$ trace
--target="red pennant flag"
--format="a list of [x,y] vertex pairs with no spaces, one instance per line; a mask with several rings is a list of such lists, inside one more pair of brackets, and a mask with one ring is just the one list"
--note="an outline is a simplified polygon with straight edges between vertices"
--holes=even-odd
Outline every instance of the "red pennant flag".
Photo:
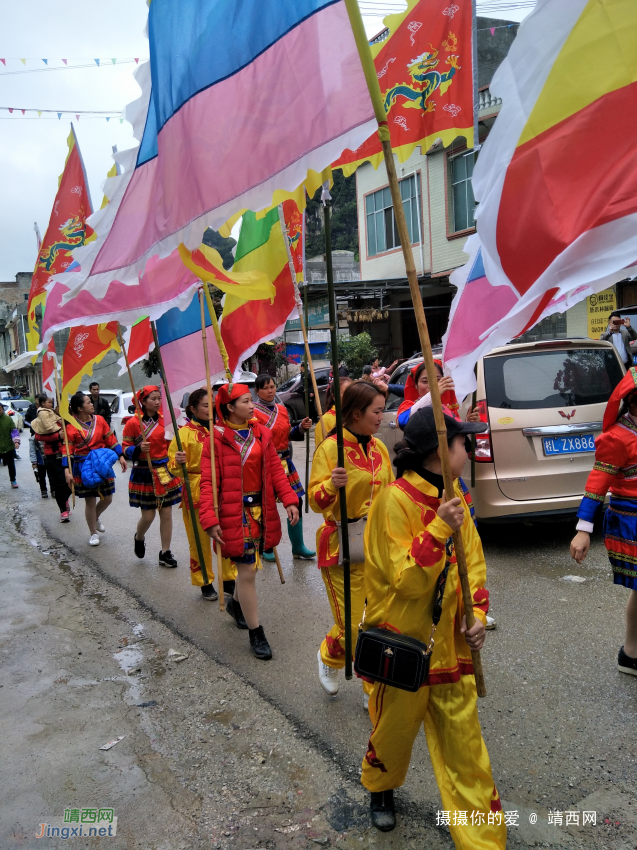
[[99,362],[111,348],[119,352],[118,333],[118,322],[114,321],[107,324],[88,326],[79,326],[71,328],[69,338],[62,359],[62,384],[60,404],[60,411],[64,418],[71,420],[68,408],[68,397],[73,395],[77,391],[84,376],[91,375],[95,364]]
[[[458,136],[466,137],[469,149],[473,143],[472,14],[470,3],[449,5],[448,0],[421,0],[404,14],[392,16],[390,35],[382,43],[372,45],[375,67],[387,113],[392,146],[400,162],[405,162],[419,144],[424,152],[440,138],[446,147]],[[343,169],[345,175],[352,174],[361,163],[370,160],[376,168],[383,158],[381,140],[376,132],[355,151],[347,150],[331,167]],[[454,10],[453,21],[449,17],[449,8]]]
[[8,108],[8,111],[11,113],[13,113],[14,109],[12,108]]
[[495,31],[495,27],[491,27],[490,30],[492,36],[494,36]]
[[134,60],[137,65],[139,62],[139,58],[135,58]]
[[80,118],[80,114],[76,114],[76,118],[79,122]]
[[43,241],[32,279],[27,311],[29,324],[29,351],[38,348],[39,340],[35,310],[37,305],[44,305],[46,298],[45,287],[51,276],[66,270],[71,263],[71,251],[75,248],[80,247],[93,232],[86,224],[86,218],[93,212],[83,164],[73,129],[72,129],[68,139],[69,152],[60,181],[51,216]]
[[2,62],[6,67],[6,59],[4,59],[0,58],[0,62]]
[[20,111],[21,111],[24,116],[26,112],[26,110],[25,109],[21,109]]

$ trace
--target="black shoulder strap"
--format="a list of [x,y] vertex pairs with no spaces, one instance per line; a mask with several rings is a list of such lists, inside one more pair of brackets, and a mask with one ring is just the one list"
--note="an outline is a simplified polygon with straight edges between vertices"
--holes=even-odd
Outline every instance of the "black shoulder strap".
[[449,537],[446,542],[446,561],[444,569],[440,574],[437,581],[436,594],[433,609],[432,623],[436,627],[441,619],[443,598],[449,569],[451,561],[451,555],[453,551],[453,538]]

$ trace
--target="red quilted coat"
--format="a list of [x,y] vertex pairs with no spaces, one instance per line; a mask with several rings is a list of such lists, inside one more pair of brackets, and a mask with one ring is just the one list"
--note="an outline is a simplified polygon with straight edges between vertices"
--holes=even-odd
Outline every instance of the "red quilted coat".
[[[222,433],[219,427],[214,427],[215,459],[219,506],[219,518],[215,515],[212,490],[210,441],[206,440],[201,457],[201,487],[200,520],[202,528],[207,531],[216,524],[220,524],[224,543],[221,554],[227,558],[241,557],[244,553],[243,523],[243,481],[240,451],[235,439],[233,430],[225,426]],[[298,505],[298,497],[290,486],[272,440],[272,432],[257,422],[251,424],[255,435],[261,444],[263,461],[262,474],[263,487],[262,491],[263,549],[269,549],[279,544],[282,532],[276,501],[277,495],[285,507]]]

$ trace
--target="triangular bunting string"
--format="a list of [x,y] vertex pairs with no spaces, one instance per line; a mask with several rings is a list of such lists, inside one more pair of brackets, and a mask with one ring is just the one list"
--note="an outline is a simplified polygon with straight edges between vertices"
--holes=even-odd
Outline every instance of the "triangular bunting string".
[[65,59],[60,60],[66,65],[68,65],[68,61],[69,60]]
[[42,59],[42,60],[46,66],[47,64],[48,66],[48,59]]
[[100,63],[100,59],[97,58],[95,59],[94,60],[99,68]]

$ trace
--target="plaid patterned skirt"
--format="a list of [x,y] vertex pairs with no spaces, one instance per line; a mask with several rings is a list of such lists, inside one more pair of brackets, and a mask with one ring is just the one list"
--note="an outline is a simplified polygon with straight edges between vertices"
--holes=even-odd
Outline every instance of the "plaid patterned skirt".
[[604,540],[614,575],[614,583],[619,584],[631,589],[637,590],[637,502],[612,497],[604,518]]
[[300,477],[288,452],[287,454],[280,455],[282,465],[290,486],[300,499],[305,495],[305,492],[301,482]]
[[160,473],[160,485],[155,477],[155,483],[158,491],[156,497],[150,472],[146,463],[145,463],[134,467],[131,471],[129,482],[129,503],[131,507],[147,510],[153,510],[158,507],[157,500],[161,502],[160,507],[167,507],[181,504],[181,479],[170,475],[165,465],[153,465],[154,474]]
[[99,499],[114,494],[115,490],[115,475],[109,476],[106,482],[102,483],[98,488],[88,488],[83,484],[81,474],[82,465],[86,458],[78,459],[72,458],[72,471],[74,483],[74,489],[76,498],[80,498],[95,497]]

